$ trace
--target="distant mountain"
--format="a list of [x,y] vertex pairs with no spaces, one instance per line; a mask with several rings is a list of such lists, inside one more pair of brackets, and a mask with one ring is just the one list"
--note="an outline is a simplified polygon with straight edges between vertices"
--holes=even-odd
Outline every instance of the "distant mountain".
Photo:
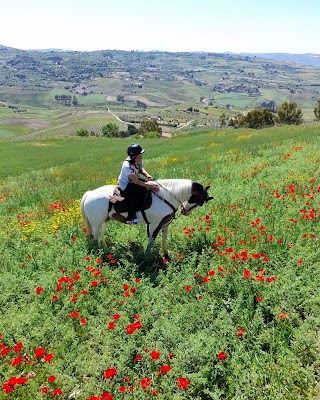
[[313,66],[320,67],[320,54],[307,53],[305,54],[278,53],[277,53],[237,53],[243,55],[250,57],[256,57],[276,60],[289,62],[290,63],[296,63],[305,65],[309,65]]
[[46,49],[29,49],[25,51],[41,52],[60,52],[73,51],[71,50],[62,49],[56,48],[50,48]]

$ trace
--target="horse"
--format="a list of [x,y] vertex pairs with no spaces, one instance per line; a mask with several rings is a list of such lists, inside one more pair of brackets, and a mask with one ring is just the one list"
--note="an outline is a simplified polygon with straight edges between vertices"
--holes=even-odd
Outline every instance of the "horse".
[[[202,184],[188,179],[167,179],[155,181],[159,188],[159,192],[153,192],[148,189],[151,197],[151,204],[141,207],[141,211],[136,212],[139,220],[139,224],[147,224],[148,243],[145,251],[149,251],[160,230],[162,231],[161,250],[165,257],[168,257],[167,242],[168,226],[173,220],[179,208],[181,215],[188,216],[196,207],[201,206],[214,198],[209,196],[208,192],[209,186],[204,187]],[[104,235],[107,223],[112,220],[116,220],[122,223],[126,223],[127,212],[121,205],[121,201],[114,204],[112,199],[115,192],[116,186],[112,185],[106,185],[87,192],[82,197],[80,205],[83,220],[88,236],[101,243],[106,246]]]

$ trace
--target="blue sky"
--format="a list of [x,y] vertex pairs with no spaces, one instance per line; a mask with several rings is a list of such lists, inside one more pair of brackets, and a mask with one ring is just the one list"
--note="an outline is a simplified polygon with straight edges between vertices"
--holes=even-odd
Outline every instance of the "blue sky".
[[164,0],[158,1],[146,0],[16,0],[3,2],[1,6],[0,44],[21,49],[56,48],[85,51],[111,49],[126,50],[141,50],[235,52],[253,52],[320,53],[320,30],[319,26],[320,0],[266,0],[240,0],[236,1],[220,0]]

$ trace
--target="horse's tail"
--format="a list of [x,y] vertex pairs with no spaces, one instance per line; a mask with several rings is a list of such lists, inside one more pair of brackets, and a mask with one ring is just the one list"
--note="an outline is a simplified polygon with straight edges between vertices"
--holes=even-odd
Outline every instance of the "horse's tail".
[[90,237],[94,236],[93,235],[92,230],[92,226],[85,212],[84,205],[87,195],[90,192],[86,192],[83,196],[80,203],[80,207],[84,224],[85,228],[86,228],[87,234]]

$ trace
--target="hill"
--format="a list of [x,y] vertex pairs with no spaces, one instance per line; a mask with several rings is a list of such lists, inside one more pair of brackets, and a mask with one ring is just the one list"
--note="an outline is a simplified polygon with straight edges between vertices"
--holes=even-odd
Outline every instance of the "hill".
[[[83,111],[98,110],[106,114],[110,106],[124,122],[138,121],[143,118],[153,116],[161,120],[166,131],[194,120],[196,125],[219,127],[219,117],[224,113],[231,116],[259,106],[263,102],[274,101],[277,108],[283,101],[295,101],[302,110],[307,123],[313,120],[313,110],[319,97],[319,82],[320,72],[319,67],[244,55],[223,53],[183,53],[124,51],[110,50],[86,52],[52,50],[48,51],[26,51],[0,46],[0,119],[5,126],[2,136],[20,136],[29,133],[38,133],[44,135],[54,135],[56,130],[36,129],[24,126],[24,131],[20,133],[12,119],[28,118],[44,120],[50,127],[60,128],[61,133],[73,114],[76,120]],[[76,134],[72,126],[65,134]],[[62,117],[68,113],[68,120]]]

